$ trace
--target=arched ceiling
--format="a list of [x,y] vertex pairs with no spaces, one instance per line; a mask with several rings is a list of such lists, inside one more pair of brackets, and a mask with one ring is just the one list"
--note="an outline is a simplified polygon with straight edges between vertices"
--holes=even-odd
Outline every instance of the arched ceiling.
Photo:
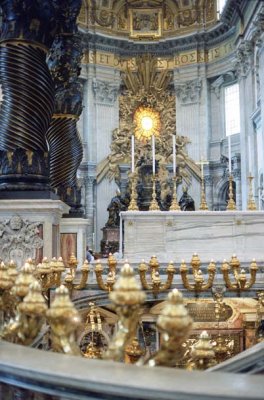
[[161,38],[180,36],[211,27],[217,23],[217,13],[216,0],[83,0],[82,8],[78,20],[79,26],[86,29],[90,29],[112,36],[129,38],[135,40],[157,40]]

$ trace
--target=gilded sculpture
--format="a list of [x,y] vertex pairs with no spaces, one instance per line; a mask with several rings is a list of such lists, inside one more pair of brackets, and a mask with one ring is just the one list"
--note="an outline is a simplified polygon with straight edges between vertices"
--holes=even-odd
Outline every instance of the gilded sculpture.
[[[148,54],[136,57],[135,62],[136,67],[128,66],[122,76],[125,87],[119,98],[119,106],[120,122],[119,127],[113,130],[112,136],[111,151],[108,157],[99,163],[97,169],[97,181],[100,182],[106,175],[110,180],[115,179],[119,184],[120,176],[119,164],[130,164],[131,160],[130,156],[131,152],[131,134],[135,132],[135,172],[139,174],[139,168],[143,165],[151,164],[152,156],[152,149],[150,140],[144,133],[140,126],[141,119],[146,116],[151,118],[156,137],[155,146],[155,158],[157,166],[157,177],[160,187],[160,200],[162,204],[165,201],[166,197],[171,191],[171,185],[167,168],[167,164],[172,164],[172,136],[176,131],[176,100],[172,88],[172,71],[167,69],[160,71],[158,67],[158,59]],[[200,179],[200,170],[194,162],[188,155],[186,145],[191,141],[185,136],[176,133],[176,144],[177,177],[178,181],[184,180],[189,185],[191,181],[191,174],[196,175]]]

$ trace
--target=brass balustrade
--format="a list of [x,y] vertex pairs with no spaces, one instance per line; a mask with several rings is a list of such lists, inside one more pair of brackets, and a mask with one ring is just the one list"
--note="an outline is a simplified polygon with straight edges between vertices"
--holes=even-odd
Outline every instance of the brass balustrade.
[[147,280],[146,275],[148,267],[143,259],[138,268],[142,286],[146,290],[151,290],[156,297],[158,293],[168,290],[171,287],[174,275],[176,271],[172,261],[168,265],[166,271],[167,275],[167,279],[165,283],[161,282],[159,271],[159,263],[156,256],[154,254],[149,261],[149,265],[151,281],[149,284]]
[[145,293],[141,290],[140,286],[136,280],[132,269],[128,263],[125,263],[121,270],[120,275],[114,287],[114,290],[109,293],[109,299],[113,302],[115,310],[119,318],[117,330],[109,344],[108,348],[103,358],[121,362],[125,356],[125,351],[127,347],[136,335],[136,331],[140,315],[140,308],[145,299]]

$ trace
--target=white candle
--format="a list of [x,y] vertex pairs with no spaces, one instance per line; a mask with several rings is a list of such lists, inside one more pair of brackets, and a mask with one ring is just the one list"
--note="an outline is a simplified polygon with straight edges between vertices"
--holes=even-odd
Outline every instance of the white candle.
[[135,171],[135,164],[134,153],[135,147],[134,136],[132,133],[131,140],[131,164],[132,162],[131,168],[133,174]]
[[229,166],[229,173],[231,176],[232,171],[231,162],[231,137],[229,134],[228,139],[228,150]]
[[155,174],[155,137],[156,136],[152,135],[152,170],[154,176]]
[[251,154],[252,156],[251,149],[251,138],[252,137],[248,136],[248,158],[249,168],[248,166],[249,175],[251,175],[252,167],[252,161]]
[[176,176],[176,135],[173,134],[172,137],[173,135],[173,175]]

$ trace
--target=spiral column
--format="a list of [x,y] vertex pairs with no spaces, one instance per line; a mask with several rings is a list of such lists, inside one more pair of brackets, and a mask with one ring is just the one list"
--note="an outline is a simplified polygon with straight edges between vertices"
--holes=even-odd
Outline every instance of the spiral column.
[[[78,80],[82,53],[81,36],[76,33],[77,28],[74,24],[74,15],[76,19],[82,2],[78,0],[72,1],[70,9],[65,8],[65,12],[61,17],[61,21],[67,22],[63,25],[62,32],[56,38],[51,49],[48,60],[48,65],[55,84],[55,111],[49,128],[47,134],[47,139],[50,151],[50,176],[52,188],[56,189],[62,200],[71,206],[70,217],[74,216],[79,217],[83,215],[81,204],[81,189],[78,187],[76,177],[77,170],[81,162],[83,155],[82,143],[77,128],[77,122],[82,111],[82,86]],[[72,19],[69,25],[65,18],[70,14]]]
[[0,5],[3,13],[0,40],[0,78],[3,100],[0,109],[0,190],[19,191],[24,190],[32,191],[49,189],[49,161],[47,144],[45,135],[50,123],[54,108],[55,94],[53,81],[46,63],[46,54],[54,38],[55,32],[54,28],[56,19],[56,12],[52,0],[44,0],[40,2],[34,2],[27,0],[1,0]]

